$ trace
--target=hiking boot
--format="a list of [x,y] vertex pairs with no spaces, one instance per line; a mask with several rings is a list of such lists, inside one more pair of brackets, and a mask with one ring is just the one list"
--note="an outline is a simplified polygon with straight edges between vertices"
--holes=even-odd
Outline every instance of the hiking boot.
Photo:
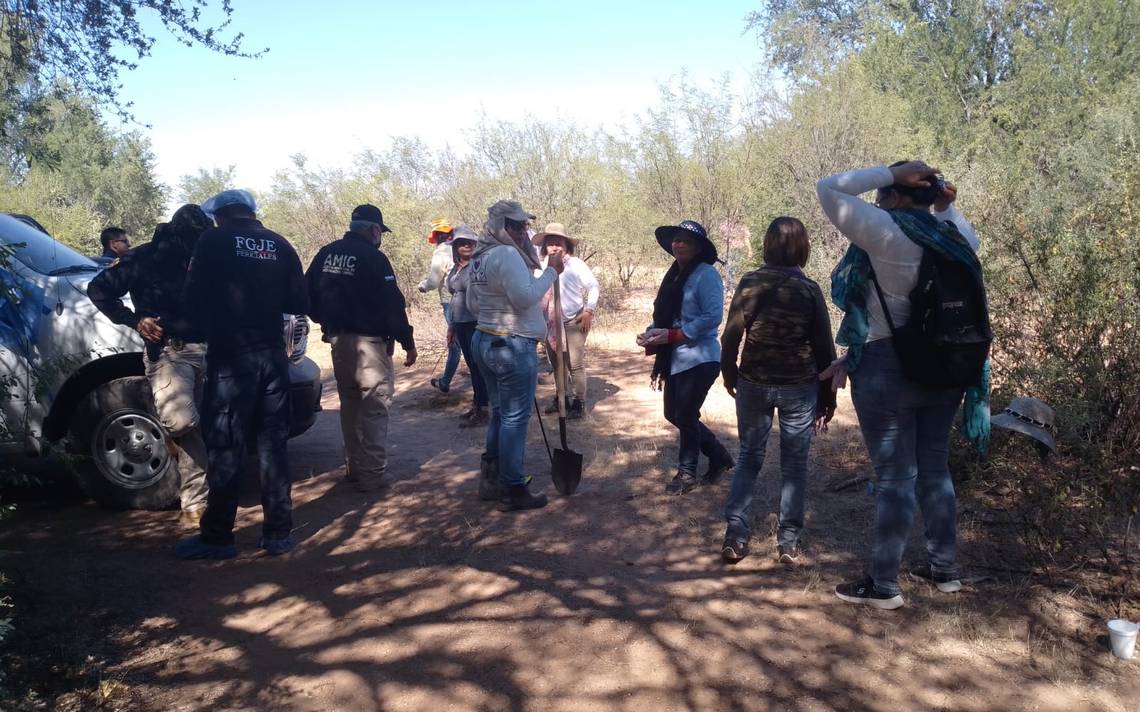
[[200,526],[200,522],[204,513],[204,508],[200,508],[193,510],[184,510],[180,512],[178,521],[180,525],[189,528],[196,529]]
[[928,564],[927,566],[915,568],[909,572],[912,577],[923,579],[934,584],[939,591],[945,593],[954,593],[960,591],[962,587],[961,581],[957,575],[938,573],[934,572]]
[[735,466],[735,461],[726,449],[721,455],[714,459],[710,459],[708,470],[701,476],[701,484],[706,485],[715,485],[725,473],[731,471]]
[[535,494],[531,493],[527,484],[509,486],[502,498],[499,510],[505,512],[529,510],[545,507],[548,501],[546,496],[541,493]]
[[687,493],[695,489],[698,484],[698,480],[693,474],[680,471],[679,470],[672,480],[666,486],[664,491],[668,494],[676,494],[678,495]]
[[263,537],[259,540],[259,548],[265,550],[268,555],[273,556],[278,556],[286,553],[293,549],[295,544],[290,534],[285,537],[277,539],[270,539]]
[[489,420],[489,415],[486,407],[474,409],[462,419],[459,425],[460,428],[471,428],[483,426],[487,424]]
[[748,555],[749,549],[747,540],[738,537],[726,535],[721,550],[721,555],[723,560],[728,563],[737,563]]
[[799,557],[800,552],[797,545],[793,544],[791,545],[778,545],[777,558],[780,563],[788,565],[794,565]]
[[492,459],[482,456],[480,464],[480,476],[478,486],[478,495],[481,500],[486,501],[497,501],[502,499],[504,493],[498,479],[497,459]]
[[234,558],[237,553],[235,544],[222,545],[210,544],[203,541],[199,535],[178,542],[175,548],[175,557],[184,560],[222,560]]
[[584,403],[581,399],[575,398],[570,403],[567,409],[567,419],[580,419],[584,417],[585,411]]
[[885,610],[894,610],[904,605],[904,600],[901,594],[893,594],[883,593],[875,589],[873,581],[869,576],[861,580],[846,583],[836,586],[835,593],[837,597],[848,603],[866,605]]
[[430,381],[430,385],[435,389],[439,391],[443,394],[449,393],[450,388],[449,384],[445,384],[442,379],[432,378]]
[[543,412],[546,414],[550,414],[557,413],[559,409],[559,405],[557,395],[552,400],[550,404],[545,407]]

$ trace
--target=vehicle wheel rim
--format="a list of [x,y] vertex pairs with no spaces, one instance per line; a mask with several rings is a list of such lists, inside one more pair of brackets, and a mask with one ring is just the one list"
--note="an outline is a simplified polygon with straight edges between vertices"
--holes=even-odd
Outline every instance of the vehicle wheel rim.
[[143,489],[156,483],[163,477],[170,459],[162,427],[152,419],[138,412],[127,412],[113,415],[107,418],[97,432],[93,442],[94,458],[102,474],[116,486],[134,490]]

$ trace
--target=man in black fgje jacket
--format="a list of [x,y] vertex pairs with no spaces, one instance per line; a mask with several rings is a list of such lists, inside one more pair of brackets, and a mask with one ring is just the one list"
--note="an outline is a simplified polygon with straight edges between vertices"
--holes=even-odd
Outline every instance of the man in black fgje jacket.
[[397,340],[406,352],[405,366],[412,366],[417,358],[412,329],[407,319],[405,298],[399,288],[390,262],[379,248],[383,233],[389,231],[378,208],[365,204],[353,209],[348,230],[342,238],[322,248],[314,258],[306,274],[311,305],[310,316],[321,324],[325,339],[331,343],[333,367],[341,404],[340,411],[348,480],[363,490],[381,486],[387,467],[386,441],[388,426],[388,413],[394,393],[393,345]]
[[210,199],[202,207],[213,214],[218,227],[205,232],[199,239],[188,271],[187,302],[191,316],[206,334],[206,384],[202,407],[203,429],[209,457],[208,476],[210,493],[198,536],[180,542],[175,553],[183,559],[221,559],[236,556],[233,533],[240,488],[240,463],[247,441],[256,440],[260,468],[263,524],[260,546],[273,556],[285,553],[293,547],[291,489],[286,446],[288,427],[288,369],[281,315],[307,313],[308,303],[300,261],[292,246],[283,237],[267,229],[256,220],[254,198],[243,190],[226,190]]

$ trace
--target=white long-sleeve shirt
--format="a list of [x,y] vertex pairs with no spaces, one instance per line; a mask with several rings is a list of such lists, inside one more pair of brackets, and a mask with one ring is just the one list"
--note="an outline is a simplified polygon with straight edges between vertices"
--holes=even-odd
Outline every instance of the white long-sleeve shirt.
[[418,289],[425,292],[434,289],[438,290],[441,305],[451,302],[451,293],[446,284],[446,278],[453,265],[453,256],[451,244],[439,244],[433,252],[428,274],[422,282],[418,285]]
[[601,291],[597,279],[584,261],[571,255],[566,255],[564,262],[565,268],[560,277],[560,295],[564,321],[569,321],[576,318],[585,308],[595,312]]
[[[853,243],[867,252],[896,327],[906,324],[910,317],[909,294],[917,282],[923,249],[907,237],[887,212],[860,198],[863,193],[893,184],[895,180],[887,166],[848,171],[825,178],[817,182],[817,193],[822,207],[829,220]],[[869,341],[890,337],[891,333],[873,284],[869,283],[866,300],[870,324]],[[951,205],[945,212],[933,211],[935,218],[952,221],[976,252],[980,243],[974,229],[955,206]]]

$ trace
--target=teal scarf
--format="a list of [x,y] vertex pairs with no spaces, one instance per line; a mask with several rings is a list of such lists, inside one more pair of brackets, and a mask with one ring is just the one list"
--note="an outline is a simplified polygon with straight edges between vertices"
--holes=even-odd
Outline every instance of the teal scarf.
[[[853,243],[831,274],[831,295],[833,303],[844,312],[836,337],[836,343],[847,347],[846,361],[848,373],[856,371],[870,330],[869,316],[866,303],[872,269],[868,254]],[[981,266],[973,249],[952,223],[937,220],[927,211],[914,209],[888,211],[894,221],[909,239],[925,249],[931,249],[945,257],[956,260],[976,271],[977,276],[981,278]],[[990,435],[990,410],[989,406],[990,368],[987,359],[979,383],[967,388],[964,401],[962,430],[967,439],[982,453],[987,449]]]

